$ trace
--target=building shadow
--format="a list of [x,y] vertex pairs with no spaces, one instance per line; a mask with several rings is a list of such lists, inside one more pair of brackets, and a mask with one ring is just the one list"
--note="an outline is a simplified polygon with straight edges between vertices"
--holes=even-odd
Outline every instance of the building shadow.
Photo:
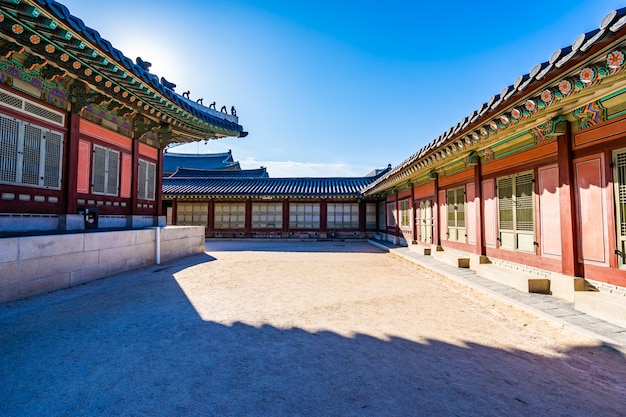
[[307,241],[269,240],[232,240],[210,239],[205,241],[205,248],[207,252],[239,252],[243,251],[262,252],[322,252],[353,253],[364,253],[379,254],[384,252],[363,240],[313,240]]
[[202,320],[178,284],[174,274],[211,258],[203,254],[160,267],[114,277],[60,294],[55,293],[3,307],[12,312],[0,316],[0,412],[2,416],[318,416],[557,416],[620,415],[626,393],[626,361],[617,353],[601,346],[578,346],[553,357],[473,343],[455,344],[433,339],[416,341],[395,337],[382,339],[363,334],[348,336],[329,331],[312,332],[299,328],[281,328],[268,324],[256,326],[241,322],[229,323]]

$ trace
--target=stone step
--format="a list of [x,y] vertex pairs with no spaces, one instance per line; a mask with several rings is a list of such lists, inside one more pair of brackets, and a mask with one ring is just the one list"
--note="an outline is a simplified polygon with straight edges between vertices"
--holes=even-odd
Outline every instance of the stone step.
[[514,288],[522,292],[537,293],[550,293],[550,279],[541,277],[525,272],[516,270],[493,264],[480,264],[475,267],[477,275]]
[[574,305],[575,309],[582,312],[598,318],[615,325],[626,328],[626,297],[603,292],[593,291],[576,291],[574,297]]
[[470,268],[470,256],[461,255],[443,250],[435,250],[430,253],[437,260],[452,266],[460,268]]

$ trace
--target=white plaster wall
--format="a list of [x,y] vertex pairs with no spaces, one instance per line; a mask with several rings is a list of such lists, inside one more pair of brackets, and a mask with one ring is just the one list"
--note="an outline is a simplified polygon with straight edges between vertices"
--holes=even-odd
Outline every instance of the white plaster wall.
[[[149,229],[21,237],[0,239],[0,303],[23,298],[80,284],[138,267],[154,264],[156,260],[156,230],[153,228]],[[204,227],[192,226],[174,226],[160,229],[161,262],[166,262],[177,258],[204,252]]]

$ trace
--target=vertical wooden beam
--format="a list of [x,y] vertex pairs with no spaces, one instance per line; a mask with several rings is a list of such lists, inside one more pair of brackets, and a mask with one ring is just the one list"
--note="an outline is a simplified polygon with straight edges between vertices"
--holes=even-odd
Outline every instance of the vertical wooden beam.
[[416,219],[417,219],[415,203],[415,188],[414,184],[411,184],[411,195],[409,204],[410,210],[410,218],[412,234],[412,244],[416,244],[418,239]]
[[[132,162],[131,173],[131,185],[130,206],[131,204],[130,214],[134,215],[138,214],[138,172],[139,146],[140,142],[134,138],[132,141],[132,153],[131,158]],[[161,207],[162,177],[162,157],[157,156],[158,160],[156,165],[157,169],[155,185],[156,186],[155,193],[156,202],[158,202],[157,206]],[[161,210],[157,209],[157,213]]]
[[577,276],[582,276],[583,272],[582,267],[578,261],[579,249],[577,215],[575,208],[575,196],[571,146],[572,142],[571,124],[567,121],[567,128],[565,133],[557,138],[558,151],[559,191],[561,235],[561,272],[566,275]]
[[437,246],[437,247],[441,246],[441,240],[439,227],[439,223],[441,220],[439,214],[440,214],[439,199],[439,191],[438,176],[434,180],[434,196],[432,208],[433,228],[432,232],[433,236],[433,245]]
[[80,128],[80,114],[71,112],[69,115],[68,137],[66,139],[66,146],[64,162],[65,166],[64,170],[65,174],[64,176],[65,180],[63,186],[65,189],[63,194],[65,197],[65,214],[76,214],[78,210],[77,199],[78,159],[79,140]]
[[362,199],[359,198],[357,201],[358,202],[359,212],[359,232],[362,233],[366,233],[366,202]]
[[211,236],[213,236],[213,234],[215,227],[214,222],[215,224],[215,218],[214,214],[215,210],[215,205],[214,200],[210,199],[208,202],[207,209],[208,210],[207,217],[207,228],[206,235]]
[[320,203],[320,228],[319,232],[322,233],[326,233],[328,232],[327,221],[327,201],[325,200],[321,200]]
[[[158,149],[156,166],[155,195],[157,210],[156,216],[160,216],[163,215],[162,194],[162,188],[163,166],[164,153],[162,149]],[[137,158],[136,166],[133,170],[133,175],[137,175],[133,183],[137,188],[138,170],[138,160]],[[137,195],[136,189],[133,195]],[[137,174],[135,174],[135,169],[137,170]],[[131,185],[131,193],[133,192]],[[133,152],[135,152],[134,147],[133,148]],[[137,149],[137,156],[138,154],[138,147]]]
[[244,231],[246,236],[249,236],[252,226],[252,203],[250,198],[249,198],[245,200],[245,220]]
[[285,238],[286,237],[288,236],[289,228],[289,202],[286,198],[283,202],[283,213],[282,219],[283,217],[283,223],[282,232]]
[[172,201],[172,223],[173,225],[177,225],[177,216],[178,206],[177,208],[178,203],[178,199],[176,198],[175,197]]
[[482,198],[482,171],[480,158],[475,158],[479,161],[474,167],[475,207],[476,215],[475,222],[476,238],[475,253],[479,255],[485,256],[486,254],[485,234],[484,227],[484,210]]

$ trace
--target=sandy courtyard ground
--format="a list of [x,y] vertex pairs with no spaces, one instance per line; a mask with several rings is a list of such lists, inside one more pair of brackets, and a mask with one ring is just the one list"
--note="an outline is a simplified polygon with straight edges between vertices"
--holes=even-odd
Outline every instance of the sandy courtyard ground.
[[366,243],[219,242],[209,241],[206,254],[121,275],[60,292],[0,306],[0,415],[5,416],[440,416],[626,416],[626,360],[620,355],[566,329],[558,328],[379,250]]

